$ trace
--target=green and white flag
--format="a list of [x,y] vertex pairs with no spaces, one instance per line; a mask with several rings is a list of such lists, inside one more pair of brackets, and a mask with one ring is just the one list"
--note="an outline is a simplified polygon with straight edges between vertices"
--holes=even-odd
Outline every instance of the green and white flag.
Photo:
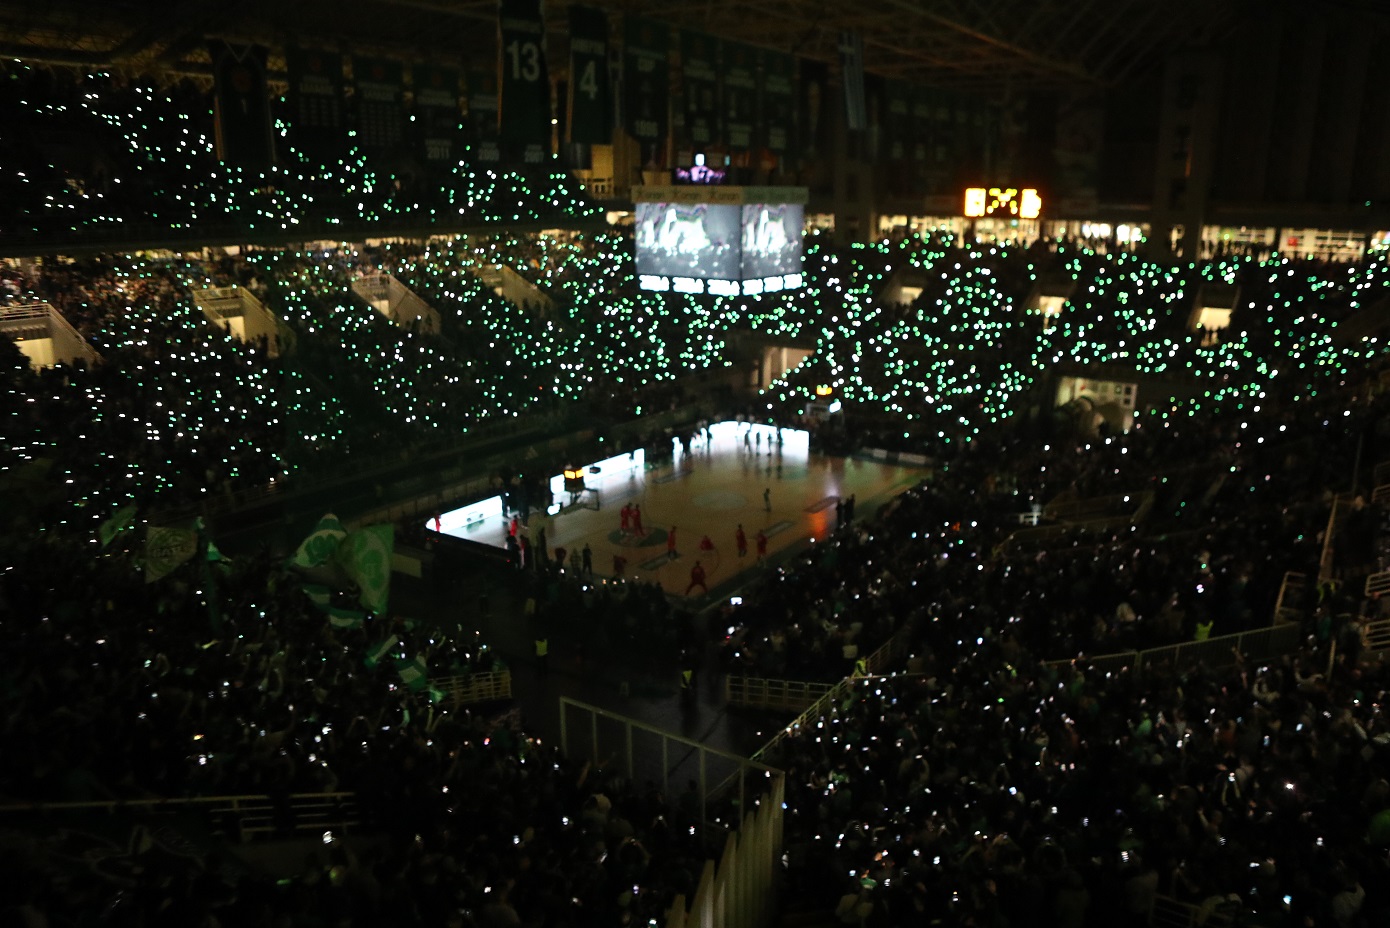
[[370,668],[374,668],[384,656],[396,646],[399,640],[397,635],[392,635],[383,643],[369,652],[365,660],[366,665]]
[[317,584],[305,584],[301,586],[303,590],[313,604],[321,609],[327,609],[330,604],[331,594],[328,586]]
[[384,523],[364,527],[349,533],[339,546],[336,553],[338,563],[359,588],[361,605],[366,609],[382,616],[387,610],[394,544],[394,524]]
[[102,548],[106,547],[123,531],[131,526],[139,508],[133,503],[120,508],[109,518],[103,522],[99,528],[99,536]]
[[397,672],[408,689],[414,692],[423,689],[428,681],[427,665],[423,655],[417,655],[414,659],[397,661],[396,666]]
[[151,583],[162,579],[183,563],[194,557],[198,547],[198,532],[194,529],[148,526],[145,550],[145,583]]
[[365,621],[366,615],[362,611],[341,608],[333,605],[327,605],[326,610],[331,627],[353,629],[362,627]]
[[329,512],[321,518],[315,528],[301,543],[291,561],[295,566],[304,567],[320,566],[330,559],[348,534],[336,516]]

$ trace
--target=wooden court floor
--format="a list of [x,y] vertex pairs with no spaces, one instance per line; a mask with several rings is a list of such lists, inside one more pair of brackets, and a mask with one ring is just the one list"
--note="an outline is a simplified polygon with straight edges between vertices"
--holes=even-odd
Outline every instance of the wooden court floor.
[[[929,475],[928,468],[809,453],[807,432],[734,422],[711,424],[708,441],[698,437],[687,455],[678,449],[671,461],[649,466],[641,454],[604,461],[598,474],[585,473],[586,486],[597,491],[597,505],[564,506],[557,515],[532,514],[522,530],[534,544],[544,528],[548,551],[591,549],[594,574],[599,581],[613,580],[616,556],[625,559],[624,577],[658,582],[671,595],[699,598],[738,579],[743,571],[757,568],[757,533],[766,535],[769,560],[792,546],[826,539],[835,529],[837,500],[855,496],[855,518],[870,514],[878,505]],[[460,509],[442,516],[443,532],[479,542],[504,546],[509,528],[498,501],[474,506],[466,522]],[[642,531],[621,531],[621,511],[626,504],[641,507]],[[705,571],[705,590],[690,588],[693,565],[698,561]],[[741,524],[747,539],[747,554],[738,556],[736,533]],[[675,532],[675,557],[668,555],[668,539]]]

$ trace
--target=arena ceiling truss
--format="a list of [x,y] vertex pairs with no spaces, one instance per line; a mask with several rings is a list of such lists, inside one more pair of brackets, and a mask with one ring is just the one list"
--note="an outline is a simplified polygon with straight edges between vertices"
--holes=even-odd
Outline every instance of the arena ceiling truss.
[[[1246,0],[1001,0],[703,0],[590,0],[584,5],[651,19],[816,60],[836,62],[841,33],[854,30],[863,36],[867,72],[924,84],[1001,96],[1043,88],[1080,89],[1115,85],[1176,47],[1213,41],[1252,12]],[[0,54],[61,66],[118,68],[135,72],[206,73],[206,37],[260,42],[274,49],[297,43],[438,63],[457,60],[494,41],[497,0],[43,0],[0,0]],[[553,64],[563,65],[569,0],[545,0]]]

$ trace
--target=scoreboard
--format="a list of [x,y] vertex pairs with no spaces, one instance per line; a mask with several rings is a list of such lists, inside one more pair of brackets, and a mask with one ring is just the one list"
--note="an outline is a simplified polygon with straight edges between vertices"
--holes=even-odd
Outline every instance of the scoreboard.
[[972,218],[1036,219],[1040,216],[1042,201],[1036,188],[994,187],[972,187],[966,189],[964,200],[964,217]]

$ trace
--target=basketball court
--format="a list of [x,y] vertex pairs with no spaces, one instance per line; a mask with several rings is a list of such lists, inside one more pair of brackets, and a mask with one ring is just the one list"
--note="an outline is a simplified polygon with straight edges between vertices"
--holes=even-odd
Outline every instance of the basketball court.
[[[521,530],[534,545],[544,527],[548,552],[591,549],[595,578],[605,581],[615,578],[615,558],[623,558],[623,576],[658,583],[670,594],[685,597],[696,560],[704,568],[707,591],[728,584],[742,572],[758,565],[757,533],[765,535],[768,559],[793,546],[826,539],[835,529],[837,501],[854,495],[857,518],[929,475],[929,468],[856,457],[846,458],[809,453],[808,432],[729,421],[709,426],[709,438],[696,437],[687,455],[677,446],[673,459],[650,465],[642,451],[597,462],[583,469],[584,492],[567,491],[563,474],[552,478],[555,503],[547,514],[533,512]],[[505,549],[510,519],[503,516],[501,498],[493,497],[440,515],[441,533]],[[641,508],[641,531],[622,531],[621,512],[626,505]],[[747,540],[747,552],[740,558],[735,536],[741,524]],[[668,555],[668,538],[675,532],[675,556]],[[697,599],[704,594],[698,587],[690,594]]]

